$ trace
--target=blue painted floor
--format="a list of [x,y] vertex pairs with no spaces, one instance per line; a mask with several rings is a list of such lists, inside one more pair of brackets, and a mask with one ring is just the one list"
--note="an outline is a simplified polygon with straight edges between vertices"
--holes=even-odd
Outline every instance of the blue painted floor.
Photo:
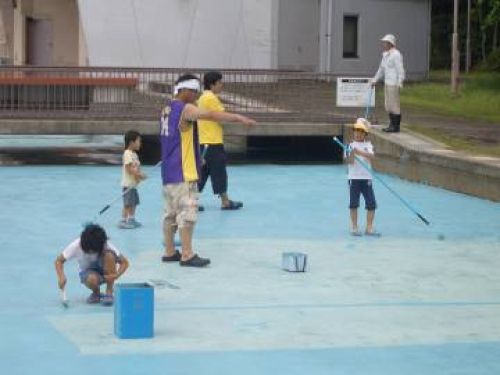
[[[113,309],[85,305],[86,291],[78,282],[76,264],[67,264],[69,309],[61,309],[53,264],[56,255],[82,231],[82,223],[91,219],[119,193],[120,167],[76,166],[0,167],[0,246],[2,257],[0,265],[0,374],[85,374],[92,373],[153,374],[440,374],[500,375],[500,204],[384,176],[385,180],[433,224],[428,228],[381,185],[374,182],[379,208],[375,222],[382,238],[356,238],[349,235],[346,174],[344,166],[290,166],[260,165],[230,167],[230,195],[246,204],[240,212],[221,212],[218,200],[205,190],[202,199],[207,211],[201,213],[195,236],[195,251],[212,259],[212,267],[198,271],[160,263],[162,236],[160,226],[162,207],[160,181],[156,171],[139,189],[142,202],[136,217],[145,227],[130,231],[119,230],[116,225],[121,207],[119,202],[99,219],[111,238],[131,260],[131,269],[120,282],[163,280],[179,288],[155,289],[155,338],[150,340],[118,340],[113,334]],[[285,273],[280,268],[283,251],[303,251],[309,255],[310,267],[306,274]]]

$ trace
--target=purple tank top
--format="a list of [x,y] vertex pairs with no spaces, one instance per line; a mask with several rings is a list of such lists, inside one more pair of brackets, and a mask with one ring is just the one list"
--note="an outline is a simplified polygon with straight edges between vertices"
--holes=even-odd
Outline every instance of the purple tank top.
[[[164,185],[171,183],[179,183],[184,181],[182,142],[181,133],[179,129],[179,122],[186,103],[179,100],[174,100],[167,104],[162,113],[160,121],[161,158],[162,162],[161,168],[162,172],[162,181]],[[192,138],[194,155],[199,177],[200,173],[201,158],[200,157],[197,124],[196,121],[193,125]]]

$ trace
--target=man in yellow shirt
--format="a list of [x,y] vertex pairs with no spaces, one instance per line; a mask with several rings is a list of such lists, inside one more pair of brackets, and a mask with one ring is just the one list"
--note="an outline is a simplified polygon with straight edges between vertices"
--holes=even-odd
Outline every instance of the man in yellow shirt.
[[[201,176],[198,184],[199,190],[201,193],[210,175],[212,185],[213,193],[220,196],[222,205],[221,210],[236,210],[242,208],[244,203],[230,200],[227,193],[228,185],[228,179],[226,165],[227,158],[223,142],[223,131],[222,124],[216,121],[198,120],[201,150],[201,154],[204,155],[204,161],[201,172]],[[222,90],[222,76],[221,72],[211,71],[205,74],[203,78],[204,91],[198,101],[199,108],[205,111],[212,112],[221,112],[226,110],[217,96]]]

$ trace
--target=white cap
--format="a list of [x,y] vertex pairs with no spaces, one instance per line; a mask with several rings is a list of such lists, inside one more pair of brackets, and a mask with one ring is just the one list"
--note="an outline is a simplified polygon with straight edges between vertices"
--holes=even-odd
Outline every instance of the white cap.
[[366,134],[370,133],[371,124],[370,123],[367,119],[363,118],[358,118],[355,123],[354,125],[354,129],[359,129],[363,130]]
[[396,38],[395,36],[391,34],[388,34],[383,37],[384,38],[379,39],[383,42],[387,42],[393,45],[394,46],[396,46]]

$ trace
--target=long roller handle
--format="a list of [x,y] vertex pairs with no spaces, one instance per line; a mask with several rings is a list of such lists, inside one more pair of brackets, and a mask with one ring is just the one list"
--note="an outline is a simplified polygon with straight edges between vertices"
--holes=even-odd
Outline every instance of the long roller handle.
[[[430,225],[430,222],[419,213],[404,199],[394,190],[375,172],[359,157],[356,155],[354,155],[357,161],[375,178],[403,203],[406,207],[416,215],[421,220],[427,225]],[[347,146],[340,141],[337,137],[333,137],[334,141],[341,146],[345,153],[348,151]]]
[[[115,203],[120,199],[127,193],[136,186],[132,186],[127,189],[109,203],[102,208],[92,221],[93,222],[95,222],[99,216],[100,216],[108,210]],[[162,161],[159,161],[153,168],[152,166],[150,173],[154,171],[157,167],[161,165]]]

